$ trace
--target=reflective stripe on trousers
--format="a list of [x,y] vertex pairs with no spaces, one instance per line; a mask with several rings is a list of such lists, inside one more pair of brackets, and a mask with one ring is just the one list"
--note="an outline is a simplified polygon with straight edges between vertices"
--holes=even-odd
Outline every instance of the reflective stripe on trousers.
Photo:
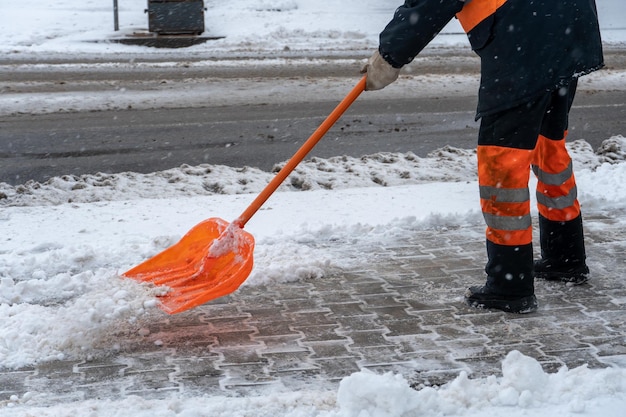
[[478,167],[481,207],[487,226],[487,239],[497,244],[510,246],[530,244],[532,240],[532,225],[530,211],[530,193],[528,187],[531,166],[538,179],[536,194],[539,213],[550,221],[566,221],[574,219],[580,215],[580,207],[577,198],[577,190],[571,160],[565,146],[565,140],[552,140],[540,135],[535,149],[531,150],[494,146],[478,145]]
[[477,151],[481,208],[487,225],[486,238],[496,244],[511,246],[530,244],[532,240],[532,228],[530,210],[530,196],[528,185],[530,174],[530,167],[533,160],[533,151],[506,147],[479,145]]
[[559,140],[552,140],[540,134],[536,148],[532,168],[538,180],[536,194],[539,213],[550,221],[567,221],[575,219],[580,213],[580,208],[577,198],[577,189],[571,160],[565,146],[565,139]]

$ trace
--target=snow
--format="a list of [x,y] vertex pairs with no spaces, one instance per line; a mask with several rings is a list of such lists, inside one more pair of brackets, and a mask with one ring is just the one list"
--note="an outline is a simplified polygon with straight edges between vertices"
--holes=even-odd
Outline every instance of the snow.
[[[116,351],[117,346],[110,336],[121,323],[145,322],[164,314],[157,307],[158,290],[120,277],[120,273],[176,242],[190,227],[211,216],[234,221],[273,175],[253,168],[200,165],[146,174],[129,173],[55,177],[43,184],[28,182],[14,187],[1,182],[0,319],[0,368],[15,369],[48,361],[94,357]],[[474,151],[444,148],[425,159],[412,154],[385,153],[359,158],[340,157],[305,161],[245,227],[256,239],[255,268],[244,286],[322,277],[328,267],[348,267],[363,260],[342,258],[306,243],[329,239],[373,243],[407,237],[412,231],[435,226],[482,222],[477,200]],[[20,397],[0,398],[0,416],[181,416],[291,416],[295,417],[461,416],[623,416],[626,399],[626,368],[589,369],[585,366],[546,374],[536,360],[512,350],[502,363],[502,375],[470,380],[464,372],[443,387],[413,390],[402,376],[361,371],[342,380],[337,391],[315,390],[239,398],[199,397],[152,400],[134,397],[65,402],[46,407],[28,405],[35,392]],[[372,51],[378,33],[400,1],[366,1],[243,0],[226,2],[206,1],[208,35],[225,38],[189,48],[188,53],[201,57],[205,52],[220,56],[290,50],[321,56],[326,53]],[[6,0],[0,18],[0,53],[10,59],[128,53],[165,56],[173,52],[95,40],[114,39],[146,29],[145,0],[120,0],[120,32],[114,33],[111,2],[91,0],[22,1],[9,5]],[[598,213],[626,210],[626,139],[619,135],[607,139],[603,147],[595,152],[582,140],[569,145],[576,167],[580,198],[586,210]],[[82,110],[95,110],[123,104],[117,93],[105,93],[93,96],[39,96],[17,103],[0,94],[1,113],[22,112],[43,113],[71,103]],[[622,0],[597,0],[606,42],[625,43]],[[580,88],[624,90],[624,73],[607,71],[586,77]],[[454,21],[434,45],[466,44]],[[171,105],[177,105],[177,95],[158,92]],[[434,91],[442,80],[429,78],[429,87]],[[124,98],[140,106],[146,97]],[[622,219],[613,227],[624,230],[626,221]],[[324,93],[341,95],[336,87]],[[298,212],[297,221],[285,222]]]

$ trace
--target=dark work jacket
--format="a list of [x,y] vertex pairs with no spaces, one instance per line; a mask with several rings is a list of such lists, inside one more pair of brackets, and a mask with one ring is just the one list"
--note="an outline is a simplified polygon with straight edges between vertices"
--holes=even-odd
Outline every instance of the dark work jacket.
[[481,78],[477,114],[477,118],[496,113],[529,101],[548,91],[552,91],[577,77],[603,67],[602,47],[596,9],[595,0],[468,0],[407,0],[396,10],[393,18],[380,35],[379,53],[393,66],[399,68],[410,62],[437,34],[453,17],[457,16],[467,34],[472,48],[481,58]]

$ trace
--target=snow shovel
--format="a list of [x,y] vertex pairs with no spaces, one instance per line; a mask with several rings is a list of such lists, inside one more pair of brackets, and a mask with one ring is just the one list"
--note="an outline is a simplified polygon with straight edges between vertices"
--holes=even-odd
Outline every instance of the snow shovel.
[[196,225],[177,243],[124,273],[124,277],[168,287],[168,291],[160,297],[160,308],[171,315],[184,311],[233,292],[246,280],[253,267],[254,238],[251,234],[243,230],[244,226],[341,116],[365,89],[366,77],[363,77],[322,123],[240,216],[230,224],[220,218],[210,218]]

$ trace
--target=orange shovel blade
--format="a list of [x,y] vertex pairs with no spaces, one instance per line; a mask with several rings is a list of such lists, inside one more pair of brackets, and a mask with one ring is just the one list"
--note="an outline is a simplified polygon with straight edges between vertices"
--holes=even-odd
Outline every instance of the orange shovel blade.
[[170,290],[160,298],[160,307],[170,315],[192,308],[233,292],[244,282],[252,270],[253,262],[254,239],[252,235],[241,228],[218,218],[210,218],[194,226],[179,242],[124,273],[123,276],[140,281],[153,283],[159,286],[167,286]]

